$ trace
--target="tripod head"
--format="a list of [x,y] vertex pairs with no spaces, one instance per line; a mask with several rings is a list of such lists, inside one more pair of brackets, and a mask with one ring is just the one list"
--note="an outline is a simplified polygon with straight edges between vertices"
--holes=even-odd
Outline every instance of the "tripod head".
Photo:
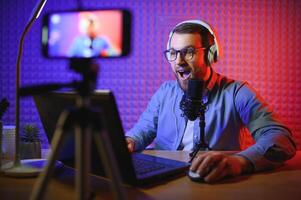
[[99,70],[99,66],[93,62],[91,58],[71,58],[70,63],[70,69],[78,73],[82,76],[82,80],[78,83],[72,86],[78,91],[78,92],[81,97],[85,97],[89,96],[96,86],[98,72]]

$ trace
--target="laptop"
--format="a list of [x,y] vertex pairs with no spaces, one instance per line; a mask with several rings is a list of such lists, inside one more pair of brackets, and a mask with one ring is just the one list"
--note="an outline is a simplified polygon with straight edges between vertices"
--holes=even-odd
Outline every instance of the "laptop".
[[[118,110],[114,95],[110,90],[96,90],[91,96],[91,107],[99,112],[102,127],[108,134],[108,139],[106,143],[110,142],[111,149],[117,163],[117,169],[119,172],[123,183],[136,186],[153,184],[171,179],[185,174],[190,165],[188,162],[183,162],[141,153],[129,153],[125,140],[125,136]],[[75,92],[54,92],[35,96],[34,97],[34,101],[38,110],[39,115],[49,141],[52,140],[57,121],[62,111],[75,106],[77,95]],[[65,133],[63,144],[60,149],[58,159],[64,164],[68,166],[75,167],[75,156],[74,145],[75,143],[73,129]],[[98,153],[96,145],[92,139],[91,148],[91,173],[96,175],[105,176],[102,163]]]

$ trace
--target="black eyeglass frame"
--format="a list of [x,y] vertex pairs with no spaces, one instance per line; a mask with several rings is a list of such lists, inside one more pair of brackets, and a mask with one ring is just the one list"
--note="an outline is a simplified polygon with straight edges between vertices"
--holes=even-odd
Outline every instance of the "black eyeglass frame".
[[[171,49],[166,50],[163,52],[165,57],[167,61],[172,62],[176,60],[178,56],[178,53],[180,53],[180,56],[187,61],[187,60],[191,60],[194,56],[195,55],[197,50],[200,49],[206,50],[205,49],[207,48],[203,47],[187,47],[179,50]],[[176,54],[175,53],[175,58],[173,59],[168,59],[171,57],[167,55],[170,54],[171,50],[173,50]],[[191,53],[190,58],[187,59],[186,57],[187,53]],[[188,52],[188,50],[191,50],[191,52]]]

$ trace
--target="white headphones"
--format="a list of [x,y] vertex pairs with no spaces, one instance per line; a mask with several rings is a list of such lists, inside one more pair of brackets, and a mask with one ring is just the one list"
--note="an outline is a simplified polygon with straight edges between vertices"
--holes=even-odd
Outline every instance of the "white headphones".
[[219,48],[216,36],[215,36],[214,32],[208,23],[205,22],[200,20],[189,20],[181,22],[175,26],[171,32],[170,32],[168,41],[167,45],[167,49],[171,48],[170,47],[170,42],[172,37],[174,33],[174,31],[178,26],[186,23],[190,23],[199,25],[207,29],[213,37],[214,39],[214,44],[212,44],[209,48],[207,52],[207,56],[204,57],[207,57],[207,61],[210,66],[215,62],[217,62],[219,58]]

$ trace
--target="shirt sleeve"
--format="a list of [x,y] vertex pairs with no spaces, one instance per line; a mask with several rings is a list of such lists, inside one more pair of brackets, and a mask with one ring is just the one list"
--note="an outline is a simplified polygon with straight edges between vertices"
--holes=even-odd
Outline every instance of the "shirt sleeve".
[[239,87],[234,95],[235,106],[243,123],[249,130],[256,143],[242,152],[238,153],[238,155],[245,157],[253,164],[255,172],[273,168],[280,165],[285,161],[293,157],[296,151],[296,146],[293,140],[291,132],[284,124],[282,124],[270,107],[267,104],[249,84],[245,83]]
[[152,97],[145,111],[143,112],[138,121],[134,126],[133,128],[129,130],[126,134],[127,137],[132,137],[135,141],[135,151],[140,151],[144,149],[153,141],[156,136],[157,131],[158,119],[161,103],[164,96],[164,85],[162,85],[155,93]]

